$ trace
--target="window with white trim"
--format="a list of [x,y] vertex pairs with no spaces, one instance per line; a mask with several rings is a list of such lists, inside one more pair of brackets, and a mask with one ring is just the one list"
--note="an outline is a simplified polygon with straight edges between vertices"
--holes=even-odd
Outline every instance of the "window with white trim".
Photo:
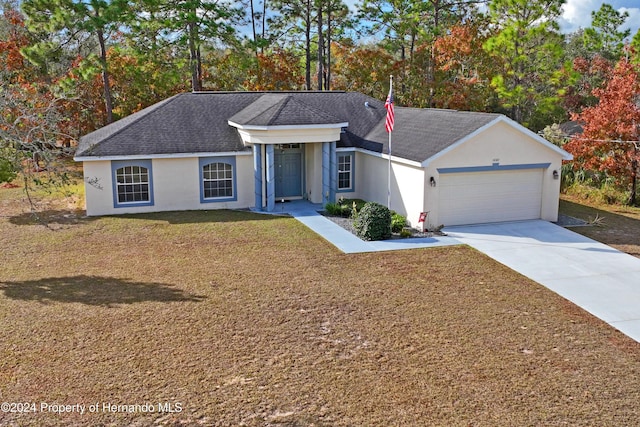
[[151,198],[150,187],[149,169],[145,167],[136,165],[122,167],[115,170],[115,176],[117,200],[117,204],[141,203],[150,202]]
[[338,185],[338,190],[353,190],[353,153],[338,153],[337,157],[338,171],[337,183]]
[[203,177],[203,190],[205,199],[226,198],[233,197],[233,168],[231,164],[225,163],[209,163],[203,167],[202,175]]
[[236,177],[236,161],[235,157],[225,156],[221,157],[199,158],[200,172],[200,198],[202,203],[214,202],[231,201],[237,200]]

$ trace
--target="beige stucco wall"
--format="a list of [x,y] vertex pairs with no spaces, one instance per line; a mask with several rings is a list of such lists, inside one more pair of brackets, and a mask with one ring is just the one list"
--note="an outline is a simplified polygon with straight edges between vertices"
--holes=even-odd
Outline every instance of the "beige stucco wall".
[[[406,216],[411,226],[418,226],[418,220],[424,204],[423,196],[424,170],[419,166],[397,161],[392,161],[391,170],[391,203],[390,208],[400,214]],[[354,196],[367,201],[374,201],[386,206],[388,197],[388,159],[378,155],[372,155],[361,152],[356,152],[356,190]]]
[[439,225],[438,208],[439,186],[434,187],[430,186],[429,181],[432,175],[438,183],[440,178],[437,168],[485,166],[490,166],[496,163],[503,166],[507,165],[551,163],[549,167],[543,171],[543,180],[541,218],[550,221],[556,221],[558,214],[560,179],[553,179],[553,171],[557,170],[560,174],[562,155],[522,132],[503,122],[499,122],[429,162],[425,169],[424,182],[424,211],[430,211],[429,222],[433,225]]
[[212,202],[200,203],[199,161],[198,157],[184,158],[165,158],[152,160],[152,180],[154,196],[154,205],[148,206],[114,207],[112,174],[111,161],[88,161],[83,164],[84,172],[87,216],[179,210],[202,210],[243,208],[254,205],[254,185],[252,156],[248,155],[236,156],[236,188],[237,200],[228,202]]
[[307,198],[313,203],[322,203],[323,199],[322,194],[322,143],[310,143],[302,145],[305,147],[304,156],[305,166],[304,170],[305,178],[305,187],[304,191]]
[[423,210],[424,202],[423,198],[424,172],[423,168],[402,163],[392,162],[391,209],[406,217],[409,225],[417,227],[420,214]]
[[356,173],[355,191],[352,197],[359,198],[368,201],[374,201],[386,205],[387,201],[387,160],[358,151],[356,153],[355,169]]

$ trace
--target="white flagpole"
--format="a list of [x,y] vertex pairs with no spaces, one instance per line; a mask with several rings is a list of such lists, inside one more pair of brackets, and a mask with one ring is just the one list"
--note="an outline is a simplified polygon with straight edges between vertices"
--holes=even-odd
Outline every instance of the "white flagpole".
[[[391,152],[392,134],[391,130],[388,134],[388,189],[387,206],[390,210],[391,188]],[[391,74],[390,79],[390,89],[389,94],[392,95],[393,81],[393,77]]]

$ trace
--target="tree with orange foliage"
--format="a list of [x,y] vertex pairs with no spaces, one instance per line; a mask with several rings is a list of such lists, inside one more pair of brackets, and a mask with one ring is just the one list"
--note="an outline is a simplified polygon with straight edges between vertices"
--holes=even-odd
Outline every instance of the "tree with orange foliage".
[[3,9],[1,19],[4,24],[0,33],[0,78],[5,81],[12,82],[23,82],[32,80],[34,72],[33,67],[25,60],[20,50],[30,45],[30,40],[25,25],[24,18],[20,11],[7,4]]
[[437,38],[433,44],[433,55],[435,63],[435,77],[432,104],[437,107],[476,111],[487,111],[493,99],[492,91],[487,77],[493,74],[492,68],[495,63],[482,48],[483,44],[486,40],[487,30],[472,22],[467,22],[463,24],[453,26],[448,33]]
[[249,77],[245,83],[246,90],[255,91],[278,90],[300,90],[305,83],[305,79],[299,59],[294,53],[290,51],[279,50],[268,54],[257,53],[258,66],[249,71]]
[[357,91],[376,98],[383,99],[386,95],[385,86],[389,80],[389,75],[393,74],[393,69],[395,62],[392,56],[386,50],[376,47],[356,46],[334,43],[333,48],[333,55],[335,62],[333,66],[332,89],[337,90]]
[[25,181],[25,190],[32,172],[44,169],[51,170],[50,163],[55,157],[55,153],[59,152],[58,142],[64,137],[60,126],[63,122],[61,104],[50,92],[44,76],[22,56],[21,50],[30,44],[29,35],[25,27],[23,15],[9,4],[4,4],[2,10],[0,31],[0,182],[12,181],[20,172]]
[[599,101],[596,105],[587,108],[579,114],[575,114],[571,117],[583,125],[583,132],[575,137],[563,147],[574,155],[574,166],[604,173],[606,177],[613,177],[618,185],[630,190],[628,204],[637,205],[637,178],[640,159],[640,67],[623,58],[612,69],[604,86],[593,90],[593,94]]

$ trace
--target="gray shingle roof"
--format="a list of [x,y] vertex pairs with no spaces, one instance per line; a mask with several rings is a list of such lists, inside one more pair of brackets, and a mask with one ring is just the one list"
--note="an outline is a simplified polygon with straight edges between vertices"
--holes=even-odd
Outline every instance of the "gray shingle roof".
[[272,126],[305,125],[339,124],[344,122],[326,112],[312,107],[302,102],[296,100],[294,96],[290,94],[277,94],[273,93],[264,95],[230,118],[229,121],[240,125],[249,126]]
[[[468,112],[438,109],[423,109],[396,107],[394,129],[392,135],[392,155],[414,161],[422,162],[475,131],[498,118],[501,114]],[[383,142],[383,153],[388,151],[388,135],[385,129],[384,122],[380,122],[366,137],[367,140]]]
[[[276,93],[246,92],[198,92],[177,95],[87,135],[81,138],[75,157],[136,156],[222,152],[238,152],[248,150],[243,144],[237,130],[227,122],[245,125],[264,126],[349,123],[338,142],[339,147],[356,147],[378,152],[386,152],[388,136],[384,128],[385,111],[384,102],[359,93],[347,92],[298,92]],[[395,127],[393,134],[393,155],[421,162],[497,118],[498,114],[460,112],[449,110],[402,108],[396,107]]]

